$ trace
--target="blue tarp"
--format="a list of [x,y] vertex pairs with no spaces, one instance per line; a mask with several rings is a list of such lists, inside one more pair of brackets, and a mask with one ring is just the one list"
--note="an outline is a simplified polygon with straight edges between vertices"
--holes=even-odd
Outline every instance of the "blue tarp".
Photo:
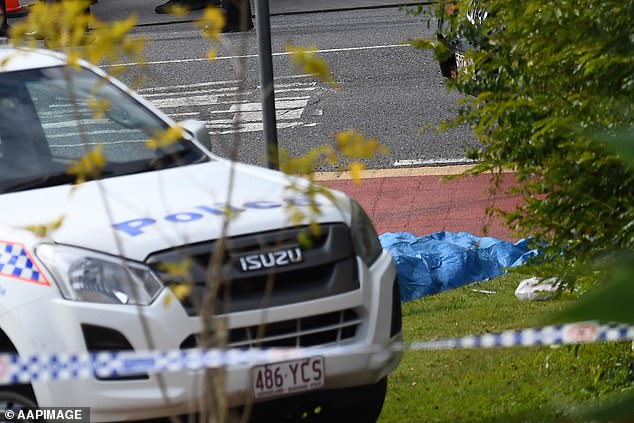
[[379,236],[382,246],[391,252],[395,260],[400,287],[401,301],[407,301],[461,286],[471,282],[482,281],[502,275],[504,267],[514,267],[524,263],[531,257],[537,254],[537,250],[528,250],[528,240],[524,239],[513,243],[490,237],[478,237],[465,232],[454,233],[450,232],[439,232],[420,237],[407,232],[393,233],[388,232]]

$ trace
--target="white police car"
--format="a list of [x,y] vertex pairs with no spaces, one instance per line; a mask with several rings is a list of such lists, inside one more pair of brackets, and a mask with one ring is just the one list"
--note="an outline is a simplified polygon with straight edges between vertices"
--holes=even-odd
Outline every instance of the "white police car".
[[[175,124],[168,117],[101,71],[83,63],[79,70],[64,66],[64,58],[52,52],[0,47],[0,218],[0,352],[25,356],[111,351],[182,350],[196,347],[203,326],[200,314],[211,255],[219,244],[224,216],[231,213],[222,265],[228,281],[216,298],[214,320],[226,322],[226,345],[231,348],[270,347],[324,347],[318,356],[275,363],[227,367],[224,397],[231,408],[255,402],[254,414],[275,422],[316,416],[326,421],[375,421],[382,407],[388,374],[398,366],[401,354],[400,304],[392,256],[381,248],[372,224],[358,204],[335,191],[332,200],[320,195],[319,235],[312,235],[309,243],[297,241],[307,227],[292,225],[285,206],[306,207],[305,199],[287,189],[290,178],[272,170],[228,162],[211,154],[202,146],[210,141],[202,123],[184,122],[191,134],[166,147],[152,150],[145,145],[148,137]],[[130,421],[192,413],[200,409],[201,371],[162,373],[163,391],[155,374],[40,381],[0,387],[0,401],[5,407],[29,405],[91,407],[91,421]],[[68,168],[98,144],[107,160],[100,178],[76,186]],[[184,282],[164,265],[182,262],[189,259],[189,294],[178,298],[170,287]],[[95,101],[109,105],[104,115],[95,112]],[[52,225],[51,232],[32,231],[36,225]],[[230,173],[234,172],[232,189],[228,193]]]

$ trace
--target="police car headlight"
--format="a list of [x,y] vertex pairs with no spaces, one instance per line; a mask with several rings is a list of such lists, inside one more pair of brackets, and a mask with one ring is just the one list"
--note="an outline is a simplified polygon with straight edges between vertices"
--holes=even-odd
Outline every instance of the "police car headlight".
[[363,209],[355,200],[351,199],[351,231],[354,248],[357,255],[369,266],[378,258],[382,251],[382,247],[379,241],[378,236],[370,219]]
[[69,247],[45,244],[37,247],[36,254],[53,276],[63,296],[70,300],[112,304],[149,305],[158,295],[163,288],[163,284],[147,266],[115,257]]

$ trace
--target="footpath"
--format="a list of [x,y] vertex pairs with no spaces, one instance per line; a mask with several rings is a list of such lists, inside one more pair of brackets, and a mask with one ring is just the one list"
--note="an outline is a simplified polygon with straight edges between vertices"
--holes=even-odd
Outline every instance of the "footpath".
[[[316,179],[323,185],[342,191],[356,199],[364,208],[374,223],[379,234],[387,232],[410,232],[420,236],[440,231],[467,232],[479,236],[488,235],[508,241],[515,241],[519,238],[503,225],[501,218],[487,218],[486,213],[487,208],[494,206],[507,211],[513,210],[520,200],[520,196],[504,194],[512,186],[514,178],[512,173],[504,174],[500,192],[495,197],[490,194],[490,175],[469,176],[448,180],[445,176],[459,174],[465,170],[464,166],[437,167],[389,169],[364,172],[361,183],[357,183],[346,173],[324,173],[316,175]],[[488,233],[483,232],[484,225],[488,226]]]

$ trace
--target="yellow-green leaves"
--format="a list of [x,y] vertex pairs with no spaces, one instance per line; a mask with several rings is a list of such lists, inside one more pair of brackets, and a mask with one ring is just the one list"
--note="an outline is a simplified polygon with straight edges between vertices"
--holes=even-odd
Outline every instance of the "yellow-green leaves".
[[334,151],[330,146],[324,145],[311,150],[303,156],[293,157],[285,150],[280,150],[278,154],[280,170],[289,175],[308,176],[318,168],[325,162],[335,165],[338,164],[338,159]]
[[[203,37],[214,42],[220,42],[221,38],[220,37],[226,23],[226,18],[223,12],[218,7],[207,7],[205,10],[201,19],[195,22],[194,26],[202,30]],[[208,60],[213,61],[217,56],[216,48],[210,48],[207,55]]]
[[99,119],[103,118],[105,114],[109,109],[111,105],[109,100],[105,98],[99,98],[94,97],[87,99],[87,103],[88,107],[92,110],[94,119]]
[[77,177],[76,181],[78,184],[90,179],[96,179],[100,177],[102,171],[105,166],[106,162],[103,152],[102,145],[99,145],[88,151],[85,155],[72,165],[69,168],[68,173]]
[[50,49],[63,51],[67,56],[68,63],[72,66],[77,66],[80,57],[92,63],[97,64],[114,61],[122,57],[130,57],[138,61],[142,61],[141,55],[144,43],[143,39],[136,37],[130,37],[129,33],[136,23],[136,18],[130,17],[121,21],[106,23],[100,21],[92,15],[84,12],[89,5],[89,1],[70,1],[66,0],[58,3],[37,2],[31,7],[27,18],[23,21],[12,25],[11,32],[11,38],[14,45],[19,46],[37,47],[41,42]]
[[227,20],[225,16],[217,7],[207,7],[205,10],[201,19],[194,23],[194,26],[201,29],[204,37],[216,42],[220,41],[220,36]]
[[171,4],[168,8],[168,13],[175,16],[180,17],[184,17],[190,10],[186,7],[180,4]]
[[83,12],[88,5],[88,1],[63,1],[63,2],[51,4],[43,2],[36,2],[30,9],[29,15],[25,21],[13,25],[11,29],[11,39],[17,45],[28,45],[36,48],[38,40],[45,40],[50,49],[59,49],[69,46],[77,46],[84,42],[91,17]]
[[192,261],[191,258],[186,258],[178,262],[167,262],[159,264],[160,270],[164,272],[172,278],[175,278],[187,282],[191,282],[191,274],[190,269],[192,265]]
[[280,169],[287,174],[309,177],[317,169],[323,166],[335,166],[349,170],[356,182],[360,182],[361,172],[365,167],[363,160],[370,160],[378,155],[387,155],[389,152],[386,146],[380,144],[376,138],[369,138],[353,130],[347,130],[334,135],[335,143],[334,147],[329,145],[320,146],[311,150],[303,156],[297,157],[291,157],[287,151],[280,150],[279,155]]
[[361,179],[361,171],[365,169],[365,165],[359,160],[369,160],[378,155],[387,155],[389,152],[386,146],[380,144],[376,138],[368,138],[361,134],[353,130],[347,130],[337,134],[335,137],[337,148],[340,154],[349,165],[348,166],[354,181],[359,183]]
[[337,134],[335,138],[338,150],[343,154],[343,156],[350,160],[371,159],[378,154],[387,154],[388,150],[384,145],[380,144],[376,138],[368,138],[361,134],[353,130],[347,130]]
[[334,88],[338,88],[338,84],[334,80],[327,64],[325,60],[321,58],[317,55],[317,49],[300,47],[289,44],[286,47],[286,52],[290,53],[292,58],[293,63],[301,67],[304,73],[318,78]]
[[145,143],[148,148],[153,149],[165,148],[170,146],[179,140],[183,138],[184,134],[184,130],[180,127],[176,126],[177,127],[170,127],[164,131],[156,133],[153,137],[149,138]]
[[[193,281],[191,271],[192,262],[191,258],[186,258],[178,262],[168,262],[160,264],[160,270],[168,275],[169,279],[179,281],[179,283],[170,284],[169,287],[173,294],[180,302],[189,296],[193,287]],[[172,300],[171,296],[165,296],[164,306],[166,307],[170,305]]]
[[92,31],[94,38],[82,49],[83,57],[90,62],[96,64],[104,62],[113,63],[123,57],[130,58],[140,64],[144,62],[142,55],[145,42],[143,38],[130,36],[130,32],[136,24],[136,18],[132,16],[122,21],[116,21],[108,24],[101,22],[94,18],[91,19]]
[[182,283],[180,284],[171,285],[170,288],[175,297],[181,301],[189,296],[192,290],[192,284]]
[[361,172],[365,169],[365,165],[361,163],[353,163],[350,167],[350,171],[353,179],[356,183],[360,183],[361,181]]
[[64,216],[59,217],[59,218],[45,224],[30,225],[25,228],[30,231],[34,234],[39,237],[45,237],[51,232],[59,228],[63,222]]

